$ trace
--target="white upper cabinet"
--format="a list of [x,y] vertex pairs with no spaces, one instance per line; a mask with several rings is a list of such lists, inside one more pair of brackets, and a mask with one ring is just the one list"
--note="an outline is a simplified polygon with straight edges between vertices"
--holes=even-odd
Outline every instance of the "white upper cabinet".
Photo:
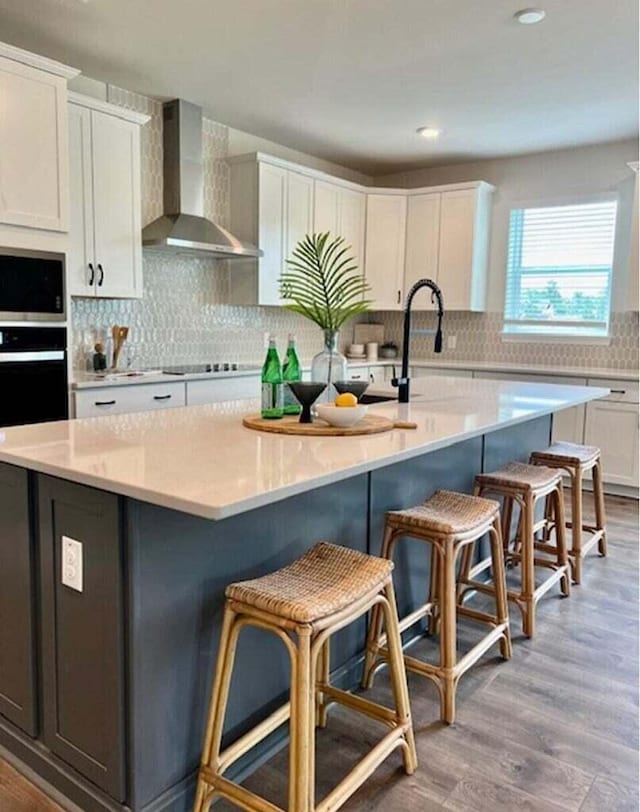
[[231,163],[231,231],[239,237],[257,245],[264,253],[259,259],[235,260],[230,264],[230,288],[231,302],[237,304],[282,305],[284,300],[280,296],[280,277],[287,267],[286,262],[299,241],[313,230],[314,182],[312,177],[266,161],[258,160],[253,156],[249,159]]
[[[425,278],[438,282],[441,197],[440,193],[415,195],[408,198],[407,207],[406,249],[404,276],[403,303],[411,287],[419,280]],[[433,310],[429,294],[417,295],[413,307],[418,310]]]
[[469,311],[481,311],[485,310],[491,199],[492,188],[485,184],[479,184],[473,188],[441,192],[441,199],[438,272],[437,281],[443,293],[445,306],[448,310]]
[[67,81],[79,72],[63,65],[0,43],[0,98],[2,105],[0,119],[0,223],[63,232],[67,232],[69,219],[68,186],[67,85]]
[[316,233],[329,231],[333,235],[343,237],[345,241],[351,248],[350,252],[356,261],[359,267],[363,272],[364,254],[365,229],[366,195],[362,192],[346,187],[324,181],[315,180],[314,209],[314,224],[313,228]]
[[373,309],[396,310],[402,309],[404,282],[405,240],[407,205],[407,197],[401,194],[368,194],[367,199],[365,264],[365,275],[370,288],[367,297],[373,300]]
[[[232,304],[282,305],[278,280],[295,245],[304,234],[326,232],[343,237],[351,247],[353,255],[371,288],[367,296],[373,303],[373,309],[401,311],[410,287],[419,279],[429,278],[440,284],[447,310],[484,310],[485,304],[492,186],[481,181],[410,190],[378,188],[372,189],[261,153],[231,157],[231,231],[240,238],[257,244],[264,254],[259,260],[234,260],[230,268]],[[432,309],[428,295],[416,298],[416,309]]]
[[71,295],[94,296],[109,298],[141,297],[142,291],[140,124],[149,118],[104,103],[79,97],[73,93],[73,103],[69,104],[70,152],[71,243],[68,270],[69,287]]
[[[433,279],[442,289],[445,308],[449,310],[483,310],[485,305],[491,197],[493,187],[483,182],[410,190],[402,195],[397,190],[379,191],[368,195],[366,233],[366,276],[373,289],[374,308],[389,310],[402,309],[408,293],[414,283],[423,278]],[[419,296],[415,303],[416,309],[432,309],[431,298]]]

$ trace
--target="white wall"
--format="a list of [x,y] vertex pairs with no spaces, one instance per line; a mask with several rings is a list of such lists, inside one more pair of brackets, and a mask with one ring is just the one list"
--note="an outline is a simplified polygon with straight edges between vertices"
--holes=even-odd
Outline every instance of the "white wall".
[[638,141],[631,139],[611,143],[502,159],[488,160],[402,172],[375,178],[376,185],[405,187],[409,188],[473,180],[485,180],[495,185],[489,276],[488,311],[502,311],[504,296],[504,282],[507,257],[507,240],[510,209],[522,205],[568,202],[595,193],[614,191],[619,194],[619,209],[614,274],[613,311],[628,310],[627,292],[629,288],[629,256],[634,188],[634,173],[627,167],[627,162],[638,160]]
[[279,158],[303,165],[359,184],[371,185],[372,179],[362,173],[271,141],[233,128],[228,128],[228,153],[229,157],[256,152],[263,152]]

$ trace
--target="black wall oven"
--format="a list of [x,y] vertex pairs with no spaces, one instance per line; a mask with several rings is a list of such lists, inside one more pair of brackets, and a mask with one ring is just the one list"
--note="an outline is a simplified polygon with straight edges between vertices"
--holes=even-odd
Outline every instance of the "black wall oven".
[[66,327],[0,326],[0,427],[68,419],[67,368],[66,346],[67,334]]
[[50,252],[40,252],[18,249],[0,248],[0,321],[65,321],[65,268],[64,255]]

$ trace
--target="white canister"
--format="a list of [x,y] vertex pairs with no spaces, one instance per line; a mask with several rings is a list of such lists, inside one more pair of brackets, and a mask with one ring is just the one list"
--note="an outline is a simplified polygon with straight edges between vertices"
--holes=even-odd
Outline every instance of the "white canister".
[[378,360],[378,342],[370,342],[366,344],[366,354],[367,360],[374,361]]

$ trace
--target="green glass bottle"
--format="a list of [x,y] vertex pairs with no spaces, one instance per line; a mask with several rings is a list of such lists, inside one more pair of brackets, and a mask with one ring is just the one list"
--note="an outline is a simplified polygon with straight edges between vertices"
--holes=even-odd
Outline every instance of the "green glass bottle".
[[295,346],[295,335],[289,333],[288,342],[288,346],[285,359],[283,364],[282,375],[284,387],[284,415],[296,415],[301,413],[301,406],[293,393],[287,384],[301,380],[301,369]]
[[261,414],[262,418],[273,419],[283,418],[283,386],[282,373],[274,336],[270,336],[268,352],[263,366],[261,378],[262,384],[262,395]]

